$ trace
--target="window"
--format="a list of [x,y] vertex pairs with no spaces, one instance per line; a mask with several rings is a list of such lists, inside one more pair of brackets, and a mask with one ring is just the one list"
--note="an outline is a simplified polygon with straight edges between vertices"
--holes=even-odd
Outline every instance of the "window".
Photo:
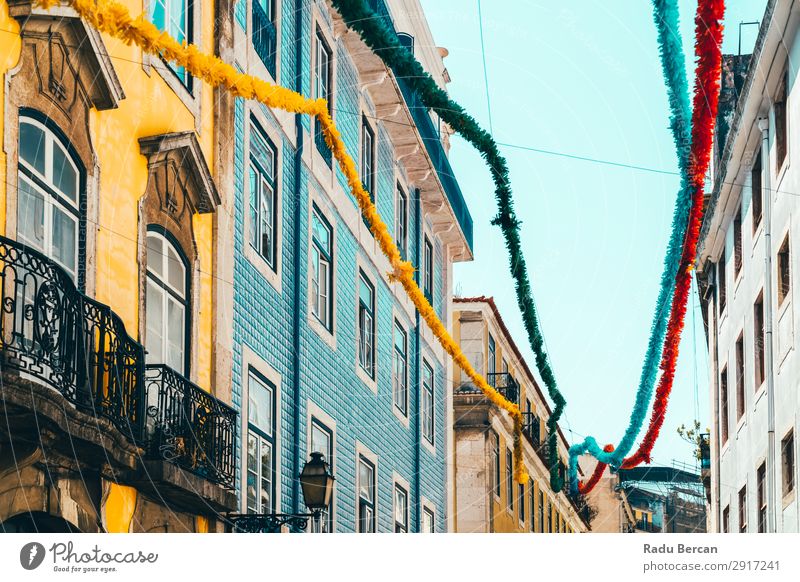
[[[335,462],[333,432],[324,424],[316,418],[312,417],[311,423],[310,448],[310,452],[319,452],[323,454],[325,459],[328,463],[331,474],[335,477]],[[320,520],[320,530],[324,533],[334,532],[332,511],[326,510],[322,514]],[[334,507],[334,502],[332,498],[329,508]]]
[[752,224],[754,234],[761,222],[763,211],[762,172],[761,152],[759,150],[754,162],[751,172],[752,213]]
[[[487,374],[491,376],[496,373],[496,345],[493,336],[489,333],[488,340],[488,353]],[[494,378],[488,378],[489,382],[492,383]]]
[[791,430],[788,435],[782,440],[781,447],[782,471],[782,482],[783,484],[782,491],[784,497],[794,490],[795,478],[795,458],[793,433]]
[[19,156],[18,175],[17,234],[19,241],[33,247],[54,260],[69,273],[73,280],[77,280],[79,272],[79,231],[83,228],[80,209],[82,193],[81,171],[76,161],[62,142],[47,126],[31,118],[19,117]]
[[549,499],[547,503],[545,530],[547,534],[552,532],[551,526],[552,510],[552,503]]
[[375,135],[366,118],[362,117],[361,167],[361,178],[363,187],[369,193],[371,201],[375,202],[376,197],[375,184],[376,171],[375,160]]
[[358,321],[359,363],[362,369],[367,373],[370,378],[374,379],[375,345],[375,289],[361,270],[359,276],[359,300]]
[[727,366],[724,366],[722,370],[720,378],[720,411],[721,439],[723,444],[727,443],[729,432],[729,412],[728,389]]
[[423,508],[422,523],[422,533],[435,533],[435,515],[433,511],[427,507]]
[[723,510],[722,517],[722,533],[730,533],[730,507],[726,506]]
[[398,182],[396,190],[395,227],[395,236],[396,244],[401,253],[401,257],[405,260],[407,255],[408,229],[408,198]]
[[495,494],[499,499],[501,493],[501,471],[500,462],[499,439],[496,434],[492,434],[492,452],[494,468]]
[[513,512],[514,506],[514,491],[513,468],[513,455],[511,450],[507,448],[506,455],[506,488],[507,502],[509,510]]
[[276,159],[275,148],[255,121],[251,121],[250,141],[250,167],[249,171],[250,219],[250,243],[258,252],[272,269],[276,271],[276,201]]
[[276,74],[276,65],[277,33],[275,23],[275,9],[273,4],[273,0],[252,0],[252,37],[253,47],[271,75],[274,78]]
[[433,285],[433,247],[429,238],[425,235],[424,240],[423,271],[423,289],[425,296],[431,304],[432,301]]
[[539,533],[544,533],[544,494],[540,487],[538,499],[538,529]]
[[719,311],[721,315],[726,308],[726,262],[725,249],[723,248],[719,261],[717,264],[717,271],[719,290]]
[[535,511],[536,503],[535,505],[536,497],[536,490],[534,481],[530,481],[530,531],[533,532],[535,531],[535,521],[536,523],[535,515]]
[[146,236],[147,254],[146,287],[146,342],[148,363],[163,364],[188,377],[188,344],[188,287],[187,266],[183,257],[176,246],[162,233],[150,230]]
[[787,233],[778,253],[778,290],[778,305],[782,305],[786,297],[790,294],[791,288],[790,257],[789,237]]
[[248,372],[248,422],[246,496],[248,513],[270,513],[275,511],[274,489],[275,483],[274,435],[275,408],[274,387],[256,372],[250,368]]
[[737,421],[741,419],[744,413],[745,409],[744,371],[744,352],[743,335],[740,335],[736,342],[736,369],[737,373],[736,380],[737,401],[736,405],[737,409]]
[[775,98],[774,108],[775,122],[776,163],[776,174],[781,170],[787,153],[787,127],[788,123],[787,116],[787,73],[784,73],[782,80]]
[[758,514],[758,533],[766,533],[767,510],[766,491],[766,464],[762,463],[757,470],[757,492]]
[[422,425],[423,437],[432,445],[434,444],[435,432],[434,383],[434,378],[433,369],[427,361],[423,359],[422,396]]
[[359,462],[358,485],[358,533],[375,533],[375,465],[363,456],[359,456]]
[[[317,29],[316,40],[316,59],[314,81],[316,97],[327,100],[328,112],[332,114],[332,52],[321,31]],[[332,153],[325,142],[320,124],[317,121],[315,133],[315,143],[319,152],[327,164],[330,166],[332,162]]]
[[408,493],[404,488],[397,484],[395,484],[394,497],[394,513],[395,525],[394,529],[395,533],[408,533],[408,528],[409,515],[408,506]]
[[734,219],[734,272],[735,280],[739,275],[742,268],[742,214],[741,203]]
[[764,327],[764,311],[763,290],[759,295],[754,305],[754,377],[755,381],[754,385],[756,390],[763,384],[765,377],[765,360]]
[[[166,32],[180,44],[185,43],[189,44],[193,42],[190,23],[193,17],[193,9],[192,0],[152,0],[150,6],[150,21],[160,30]],[[167,63],[170,68],[187,88],[191,89],[191,77],[186,69],[171,63]]]
[[739,529],[740,533],[747,533],[747,509],[746,504],[747,500],[746,489],[745,485],[738,493],[739,521]]
[[407,335],[398,321],[395,319],[394,326],[393,378],[393,402],[395,407],[401,412],[404,417],[408,417],[408,365],[408,342]]
[[311,311],[316,318],[327,330],[332,331],[333,299],[332,271],[333,257],[332,245],[333,233],[330,225],[325,219],[317,207],[312,206],[312,237],[311,258],[312,280]]
[[524,484],[518,483],[518,491],[519,513],[519,519],[520,523],[524,524],[526,518],[525,515],[525,488]]

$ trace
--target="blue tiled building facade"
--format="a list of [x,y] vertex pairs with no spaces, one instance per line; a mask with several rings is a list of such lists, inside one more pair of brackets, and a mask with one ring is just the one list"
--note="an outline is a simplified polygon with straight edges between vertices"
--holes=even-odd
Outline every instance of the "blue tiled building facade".
[[[446,531],[448,527],[448,466],[451,410],[451,364],[398,285],[388,282],[389,266],[369,232],[342,175],[317,137],[314,121],[239,99],[233,106],[233,290],[232,399],[242,418],[238,452],[237,488],[243,513],[290,513],[306,511],[297,477],[313,449],[321,451],[331,464],[336,481],[332,506],[323,526],[327,531]],[[435,156],[446,159],[441,141],[425,140],[413,120],[426,112],[411,111],[394,77],[321,0],[240,0],[234,5],[233,50],[237,67],[313,97],[327,96],[337,125],[380,214],[408,259],[417,267],[418,281],[441,318],[450,325],[451,263],[471,258],[471,221],[447,165],[432,162]],[[432,61],[445,71],[434,46]],[[425,118],[425,126],[436,127],[435,119]]]

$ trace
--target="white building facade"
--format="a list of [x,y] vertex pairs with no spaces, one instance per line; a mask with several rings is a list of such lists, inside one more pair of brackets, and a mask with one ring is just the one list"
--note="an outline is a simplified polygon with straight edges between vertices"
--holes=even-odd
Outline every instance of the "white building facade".
[[725,98],[721,102],[717,149],[698,251],[697,274],[706,324],[710,367],[711,436],[709,532],[798,532],[797,447],[800,377],[799,342],[800,310],[797,278],[800,236],[800,90],[795,90],[800,56],[798,33],[800,14],[790,0],[769,0],[754,51],[735,83],[736,57],[727,58],[723,79],[723,97],[727,86],[738,94],[727,109]]

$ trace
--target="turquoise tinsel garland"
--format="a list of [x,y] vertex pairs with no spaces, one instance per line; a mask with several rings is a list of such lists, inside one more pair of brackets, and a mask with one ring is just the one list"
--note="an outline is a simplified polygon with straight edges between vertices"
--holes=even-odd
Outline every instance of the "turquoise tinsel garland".
[[587,452],[602,462],[617,468],[631,449],[644,423],[654,387],[671,305],[671,298],[681,258],[683,240],[685,236],[692,196],[689,173],[689,166],[691,142],[691,109],[685,65],[685,59],[679,31],[679,14],[676,0],[653,0],[654,18],[658,33],[659,48],[663,72],[667,85],[671,115],[670,124],[676,147],[681,178],[681,187],[675,206],[672,224],[672,232],[669,242],[650,337],[634,406],[628,427],[618,446],[611,452],[604,452],[593,437],[587,437],[583,442],[570,447],[569,471],[570,489],[572,493],[578,493],[577,461],[579,456]]

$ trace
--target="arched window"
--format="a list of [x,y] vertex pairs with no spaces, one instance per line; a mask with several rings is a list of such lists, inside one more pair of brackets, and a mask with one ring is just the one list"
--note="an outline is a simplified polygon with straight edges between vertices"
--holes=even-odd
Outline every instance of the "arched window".
[[164,233],[149,229],[147,236],[147,267],[145,309],[146,307],[146,346],[148,363],[157,364],[165,364],[177,372],[188,376],[188,314],[189,298],[188,266],[181,252]]
[[21,116],[19,131],[18,197],[17,212],[17,235],[19,241],[39,250],[59,263],[77,281],[79,265],[79,250],[81,169],[62,139],[46,125],[33,117]]

